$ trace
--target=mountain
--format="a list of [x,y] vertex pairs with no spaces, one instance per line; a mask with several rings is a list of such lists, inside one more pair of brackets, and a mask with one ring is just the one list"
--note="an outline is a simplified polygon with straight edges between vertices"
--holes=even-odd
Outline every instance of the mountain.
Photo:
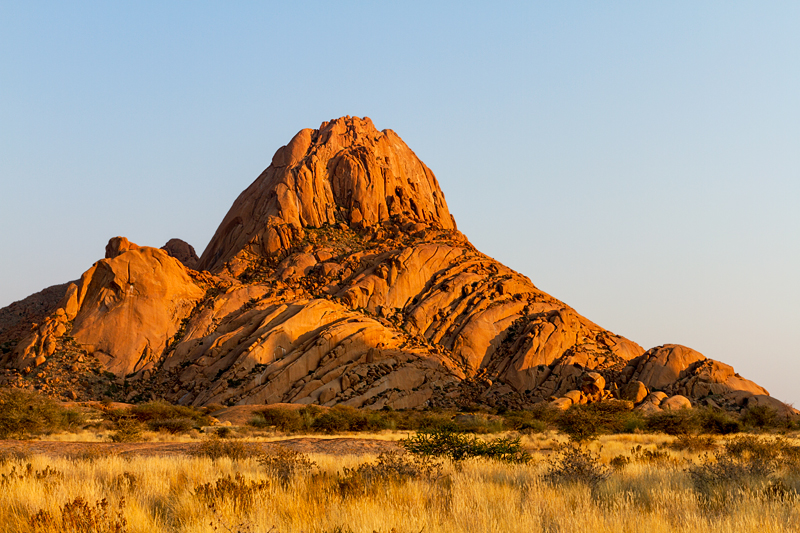
[[741,377],[730,367],[683,346],[667,345],[648,350],[599,326],[538,288],[527,278],[479,252],[457,228],[435,176],[393,130],[378,131],[369,118],[343,117],[300,132],[276,152],[269,167],[237,198],[199,260],[190,245],[173,239],[163,250],[136,245],[119,236],[110,240],[105,256],[66,288],[58,305],[2,356],[6,385],[36,387],[55,396],[88,399],[104,394],[127,402],[155,398],[190,405],[292,403],[404,408],[482,405],[521,408],[547,400],[559,407],[616,397],[629,400],[648,411],[702,404],[735,410],[756,404],[788,409],[758,385]]

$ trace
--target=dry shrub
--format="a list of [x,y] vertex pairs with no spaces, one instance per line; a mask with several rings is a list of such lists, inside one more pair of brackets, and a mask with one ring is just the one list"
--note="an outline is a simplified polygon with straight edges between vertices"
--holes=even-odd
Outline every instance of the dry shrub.
[[283,484],[287,484],[298,475],[309,475],[316,466],[315,462],[310,460],[307,455],[302,453],[280,446],[274,450],[260,457],[258,461],[260,465],[264,467],[269,475],[276,478]]
[[551,463],[549,471],[545,474],[544,479],[550,483],[557,484],[584,484],[594,490],[611,475],[609,470],[600,463],[599,453],[594,453],[577,443],[568,443],[557,446],[555,460]]
[[340,492],[344,495],[364,494],[378,487],[393,483],[401,483],[415,479],[435,480],[441,476],[442,464],[425,456],[416,456],[402,452],[386,452],[379,455],[375,463],[363,463],[354,468],[344,468],[338,482]]
[[226,457],[232,460],[241,460],[258,455],[260,453],[254,447],[243,442],[234,440],[222,440],[218,438],[212,437],[199,444],[191,453],[196,456],[212,458],[214,461]]
[[651,415],[646,419],[645,426],[649,431],[671,435],[682,435],[695,433],[699,428],[699,422],[692,411],[688,409],[665,411]]
[[20,462],[29,460],[31,456],[30,452],[21,450],[12,450],[4,449],[0,451],[0,466],[5,466],[7,463],[16,461]]
[[713,437],[709,436],[686,434],[678,435],[678,436],[670,442],[663,445],[671,449],[679,451],[687,451],[691,452],[710,451],[717,448],[717,442]]
[[632,447],[629,455],[618,455],[611,459],[609,465],[615,469],[619,470],[632,463],[659,464],[675,464],[675,460],[667,451],[645,449],[640,445]]
[[66,502],[60,509],[58,518],[51,515],[48,511],[42,510],[30,518],[29,523],[34,533],[61,533],[65,532],[78,533],[125,533],[127,529],[127,521],[124,515],[124,500],[120,500],[117,511],[109,511],[109,503],[105,498],[98,501],[92,506],[80,496],[71,502]]
[[32,463],[27,463],[24,469],[17,473],[16,466],[13,465],[9,473],[0,475],[0,486],[5,486],[14,482],[28,479],[38,481],[51,486],[63,481],[64,477],[63,472],[56,470],[48,465],[42,470],[34,470]]
[[0,439],[17,438],[28,438],[41,434],[48,434],[61,430],[75,429],[84,423],[84,417],[79,411],[62,407],[52,400],[38,393],[17,389],[1,389],[0,394]]
[[115,424],[116,430],[110,436],[112,442],[122,443],[127,442],[138,442],[143,440],[143,432],[145,428],[144,424],[134,419],[127,418],[117,419]]
[[113,490],[120,492],[129,492],[135,490],[139,483],[137,476],[133,473],[125,470],[123,473],[119,474],[112,479],[110,485]]
[[197,427],[210,424],[211,418],[204,412],[196,408],[171,404],[162,400],[158,400],[134,406],[129,409],[106,410],[105,416],[119,428],[123,426],[135,426],[138,422],[138,427],[142,430],[146,428],[154,431],[171,433],[172,434],[185,433]]
[[238,472],[233,478],[229,475],[219,478],[213,483],[209,482],[195,486],[194,495],[212,511],[216,511],[218,505],[223,501],[231,503],[234,512],[240,513],[251,510],[259,494],[269,488],[269,482],[263,481],[247,480]]
[[787,488],[784,482],[776,475],[781,468],[795,468],[797,458],[800,453],[797,446],[792,445],[782,439],[772,439],[753,436],[742,436],[725,441],[723,448],[711,454],[703,454],[700,459],[700,464],[691,464],[687,471],[701,499],[706,503],[713,502],[722,503],[734,496],[749,493],[772,497],[788,498],[796,496],[796,492]]

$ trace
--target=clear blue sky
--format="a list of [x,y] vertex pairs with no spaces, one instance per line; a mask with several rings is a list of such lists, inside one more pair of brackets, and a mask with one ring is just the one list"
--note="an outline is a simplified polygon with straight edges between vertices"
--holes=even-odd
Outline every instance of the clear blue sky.
[[142,245],[162,246],[170,237],[182,237],[201,252],[236,196],[269,164],[273,152],[299,130],[342,115],[370,116],[378,128],[393,128],[436,173],[460,228],[479,249],[532,278],[534,283],[594,321],[649,348],[667,342],[682,343],[729,364],[782,399],[800,404],[800,343],[800,4],[793,2],[527,2],[499,4],[406,2],[320,3],[167,2],[0,3],[0,307],[49,285],[75,279],[101,256],[109,236],[123,235]]

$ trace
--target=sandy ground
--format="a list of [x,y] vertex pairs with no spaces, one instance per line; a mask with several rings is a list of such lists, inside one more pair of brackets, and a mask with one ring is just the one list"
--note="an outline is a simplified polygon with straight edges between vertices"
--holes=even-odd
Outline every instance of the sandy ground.
[[[0,454],[14,453],[44,455],[54,457],[71,457],[115,455],[165,456],[191,454],[200,444],[196,442],[149,442],[127,443],[87,442],[34,441],[4,440],[0,442]],[[342,437],[332,438],[320,438],[302,437],[276,440],[268,442],[251,442],[246,444],[255,450],[266,452],[278,446],[282,446],[303,453],[316,453],[332,455],[358,455],[377,454],[387,451],[399,450],[399,446],[394,442],[383,440]]]

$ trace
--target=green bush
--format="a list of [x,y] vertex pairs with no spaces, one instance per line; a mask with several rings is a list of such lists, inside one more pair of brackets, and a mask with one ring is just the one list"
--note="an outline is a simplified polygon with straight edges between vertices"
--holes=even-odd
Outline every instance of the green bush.
[[698,420],[700,430],[705,433],[725,435],[740,432],[742,429],[742,423],[737,419],[725,412],[718,409],[700,409],[695,413]]
[[671,435],[682,435],[694,433],[699,429],[699,423],[692,410],[687,409],[683,410],[665,411],[651,415],[646,420],[646,427],[649,431]]
[[472,457],[483,457],[513,463],[528,463],[531,458],[530,454],[522,449],[519,436],[515,437],[503,437],[487,441],[482,440],[473,435],[468,435],[447,430],[436,430],[432,431],[421,431],[416,435],[400,441],[401,446],[411,453],[424,456],[439,457],[445,457],[455,462],[459,462]]
[[127,412],[127,416],[147,424],[150,429],[156,431],[160,428],[176,427],[177,420],[183,420],[182,424],[192,424],[192,427],[210,425],[211,421],[210,417],[202,411],[193,407],[174,405],[162,400],[149,402],[131,407]]
[[791,425],[788,420],[780,416],[776,410],[770,407],[762,405],[755,405],[746,409],[742,417],[742,423],[749,428],[761,430],[780,429],[788,429]]
[[505,428],[524,433],[539,433],[548,429],[548,421],[553,419],[548,417],[550,413],[544,416],[540,416],[540,411],[528,410],[523,411],[515,411],[503,413]]
[[599,402],[582,405],[574,405],[559,414],[555,420],[556,426],[574,442],[581,442],[594,439],[601,434],[621,433],[632,426],[640,424],[639,415],[631,411],[629,404],[625,402],[613,401]]
[[274,427],[276,430],[288,433],[300,431],[307,429],[304,419],[298,410],[281,408],[271,408],[258,412],[250,424],[259,427]]
[[75,429],[81,426],[84,422],[84,417],[79,411],[62,407],[52,400],[38,393],[17,389],[1,389],[0,394],[0,438],[28,438],[37,435]]

